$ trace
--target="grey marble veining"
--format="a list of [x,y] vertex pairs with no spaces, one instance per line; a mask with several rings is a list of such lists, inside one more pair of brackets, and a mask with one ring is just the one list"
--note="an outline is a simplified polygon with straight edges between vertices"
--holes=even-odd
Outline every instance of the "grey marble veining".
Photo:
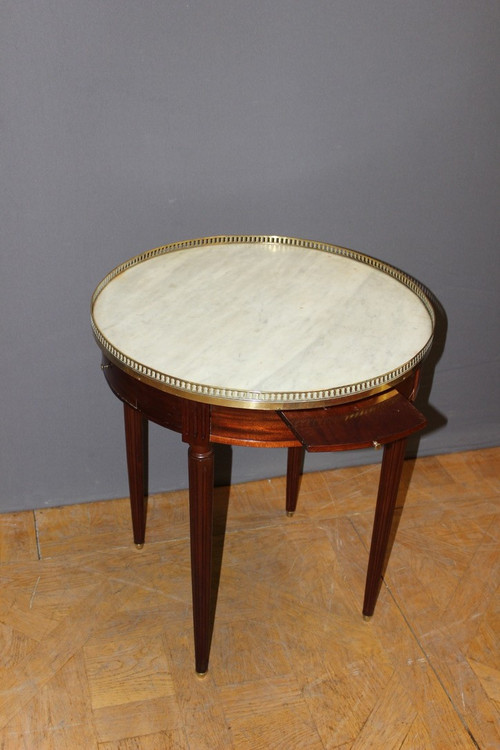
[[125,269],[101,290],[93,306],[94,326],[117,352],[138,364],[175,379],[220,389],[271,393],[324,391],[372,380],[403,366],[424,348],[432,335],[432,319],[421,299],[406,285],[375,267],[349,258],[323,251],[280,244],[239,243],[195,247],[162,254]]

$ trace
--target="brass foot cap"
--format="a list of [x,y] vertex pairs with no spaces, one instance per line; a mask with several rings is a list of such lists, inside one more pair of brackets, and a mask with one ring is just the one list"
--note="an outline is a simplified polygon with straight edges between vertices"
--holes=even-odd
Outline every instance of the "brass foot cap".
[[208,673],[208,671],[204,671],[206,672],[195,672],[196,676],[199,680],[204,680],[206,677]]
[[289,517],[293,517],[294,515],[294,511],[286,511],[286,516]]
[[142,550],[144,546],[144,543],[138,543],[140,544],[135,544],[136,549],[138,550]]
[[370,615],[363,615],[363,620],[367,622],[369,622],[372,618],[372,616]]

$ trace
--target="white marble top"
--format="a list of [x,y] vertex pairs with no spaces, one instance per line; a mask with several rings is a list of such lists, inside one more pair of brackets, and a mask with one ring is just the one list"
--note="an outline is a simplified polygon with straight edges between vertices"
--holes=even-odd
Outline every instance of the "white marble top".
[[93,296],[92,317],[94,333],[101,348],[124,369],[167,390],[200,400],[256,408],[289,408],[316,405],[357,393],[363,396],[397,379],[413,368],[427,353],[433,334],[433,311],[424,291],[416,281],[394,268],[359,253],[320,243],[276,237],[223,237],[180,243],[144,253],[112,271],[100,284]]

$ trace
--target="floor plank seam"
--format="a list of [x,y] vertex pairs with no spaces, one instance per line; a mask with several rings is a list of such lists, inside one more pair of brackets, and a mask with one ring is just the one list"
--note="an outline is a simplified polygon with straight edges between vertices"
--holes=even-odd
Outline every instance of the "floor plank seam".
[[35,536],[36,548],[38,560],[42,559],[40,543],[39,533],[36,510],[32,510],[33,516],[34,528]]
[[404,612],[392,590],[383,578],[384,583],[389,595],[404,621],[407,628],[432,671],[448,700],[453,710],[457,715],[465,730],[478,750],[482,750],[480,745],[477,742],[465,718],[448,691],[441,678],[438,671],[434,665],[432,657],[427,652],[420,640],[418,636]]

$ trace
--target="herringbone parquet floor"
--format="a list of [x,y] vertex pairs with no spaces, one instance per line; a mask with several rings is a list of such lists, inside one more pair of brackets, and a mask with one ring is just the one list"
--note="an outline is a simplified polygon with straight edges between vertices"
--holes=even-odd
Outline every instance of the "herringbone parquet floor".
[[147,543],[141,553],[132,546],[127,499],[0,515],[0,749],[5,750],[165,750],[247,750],[418,749],[500,748],[499,545],[500,448],[419,459],[405,464],[404,483],[408,488],[389,565],[373,620],[363,622],[361,608],[378,465],[304,475],[295,517],[284,516],[284,479],[250,483],[217,491],[216,568],[220,578],[209,675],[201,681],[193,673],[187,494],[179,491],[150,498]]

